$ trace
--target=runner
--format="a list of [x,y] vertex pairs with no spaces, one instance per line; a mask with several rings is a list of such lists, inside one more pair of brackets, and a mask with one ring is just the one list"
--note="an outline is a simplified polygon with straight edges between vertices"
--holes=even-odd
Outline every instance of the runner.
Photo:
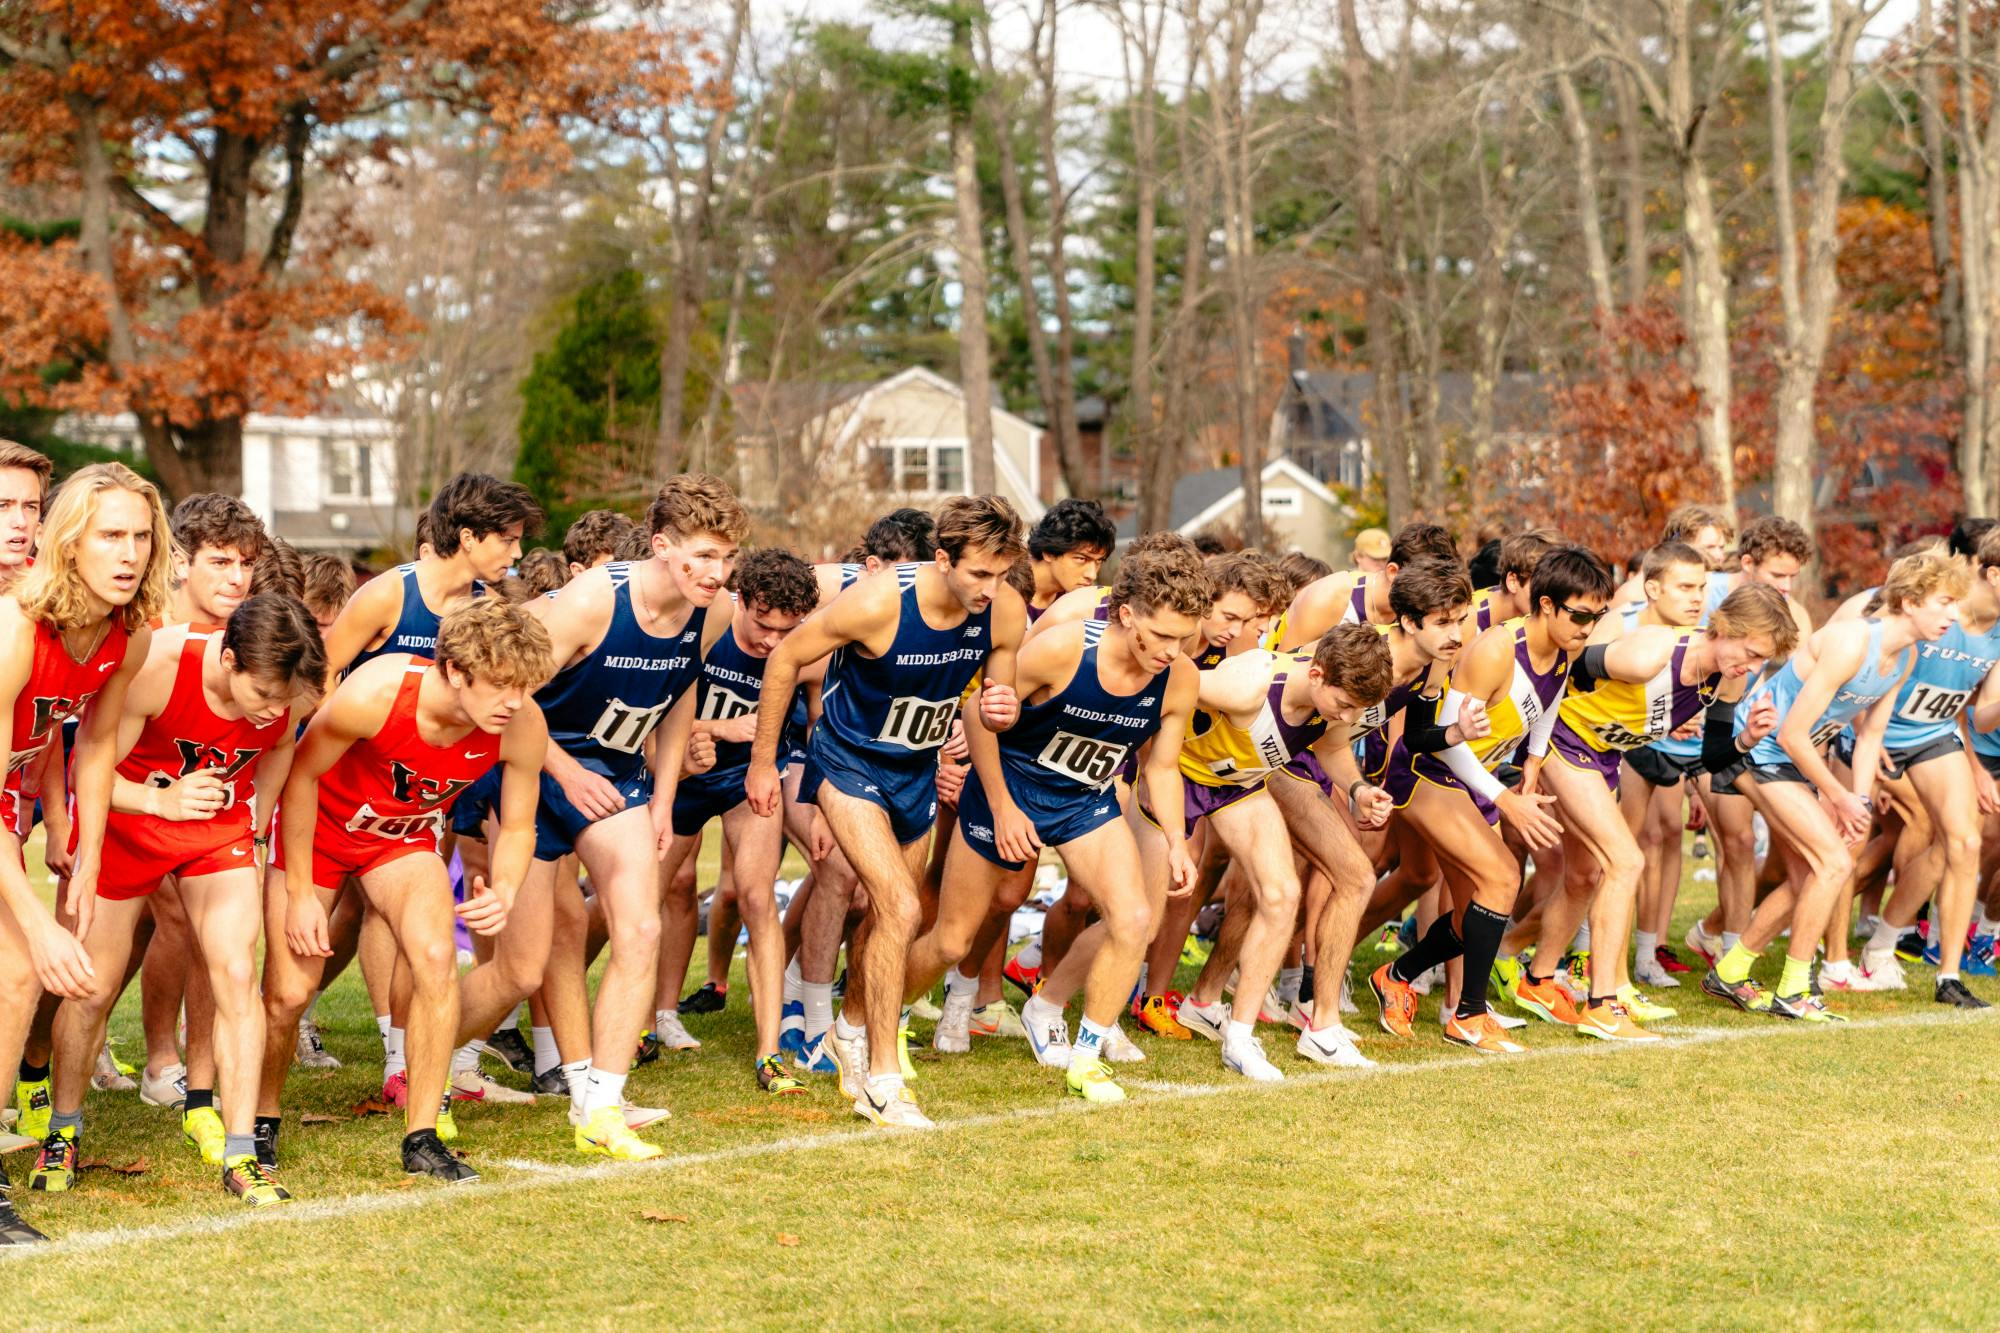
[[1564,545],[1560,534],[1551,528],[1539,528],[1531,531],[1512,535],[1502,540],[1497,552],[1496,581],[1493,586],[1476,590],[1473,605],[1476,632],[1483,632],[1494,625],[1533,614],[1535,608],[1529,585],[1543,555]]
[[[43,990],[67,998],[82,998],[96,985],[95,972],[84,944],[95,910],[102,844],[114,777],[117,723],[129,683],[151,646],[147,622],[165,607],[171,539],[156,488],[120,463],[83,467],[63,484],[50,508],[34,567],[0,598],[0,700],[10,772],[0,796],[0,1079],[18,1068],[16,1131],[36,1139],[51,1133],[50,1068],[20,1064],[27,1029]],[[30,802],[21,789],[22,776],[59,737],[64,720],[84,715],[70,772],[76,854],[56,915],[43,906],[27,878],[20,840],[26,833]],[[46,1237],[17,1217],[0,1168],[0,1243],[33,1243]],[[51,788],[48,799],[60,803],[64,793]],[[85,711],[94,698],[105,706]]]
[[527,867],[534,793],[546,740],[545,725],[529,693],[553,668],[548,635],[539,623],[499,597],[457,602],[439,621],[434,660],[405,653],[381,654],[350,673],[319,709],[299,743],[281,798],[278,848],[266,877],[265,1044],[255,1129],[259,1161],[275,1169],[281,1097],[292,1057],[297,1018],[321,980],[331,906],[351,876],[389,929],[412,982],[402,1167],[453,1184],[478,1180],[477,1172],[444,1145],[440,1135],[451,1055],[461,1016],[450,880],[440,849],[451,802],[497,763],[504,766],[501,820],[491,879],[474,879],[455,915],[477,934],[497,934],[506,926]]
[[1400,567],[1427,556],[1458,562],[1456,545],[1449,531],[1434,524],[1411,522],[1398,531],[1383,569],[1375,574],[1354,571],[1338,572],[1316,581],[1299,591],[1284,614],[1287,630],[1283,648],[1291,650],[1316,641],[1333,625],[1343,623],[1387,624],[1396,619],[1387,597]]
[[812,730],[800,798],[813,801],[868,895],[868,909],[852,950],[848,992],[830,1044],[856,1113],[878,1124],[931,1127],[904,1084],[898,1039],[907,955],[918,926],[917,882],[937,808],[937,752],[951,732],[961,693],[976,673],[985,681],[977,700],[984,724],[996,731],[1013,726],[1020,708],[1011,683],[1026,615],[1017,593],[1001,585],[1023,549],[1019,519],[1004,499],[981,496],[948,499],[936,515],[936,555],[928,564],[908,564],[861,579],[787,640],[767,664],[747,788],[753,810],[770,817],[780,810],[779,742],[791,717],[794,687],[801,668],[837,653],[827,666],[822,716]]
[[256,1157],[253,1133],[264,1016],[256,985],[256,949],[263,916],[256,851],[267,845],[270,813],[292,758],[292,714],[314,701],[326,674],[321,639],[302,602],[268,593],[241,604],[218,633],[178,625],[158,632],[126,695],[118,732],[119,759],[97,891],[100,900],[86,939],[96,980],[87,995],[66,1001],[56,1015],[52,1129],[31,1185],[55,1193],[74,1186],[85,1088],[147,899],[171,876],[193,927],[191,941],[208,977],[213,1033],[199,1033],[200,1016],[190,1013],[189,1050],[203,1049],[212,1068],[183,1121],[206,1163],[221,1167],[223,1190],[253,1207],[282,1201],[292,1196]]
[[0,439],[0,587],[5,587],[31,567],[42,522],[42,514],[52,472],[51,460],[33,449],[10,440]]

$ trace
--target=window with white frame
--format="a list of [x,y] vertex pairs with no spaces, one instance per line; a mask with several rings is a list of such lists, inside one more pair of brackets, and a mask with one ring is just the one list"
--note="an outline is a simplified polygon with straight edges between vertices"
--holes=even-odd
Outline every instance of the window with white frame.
[[370,495],[370,447],[366,442],[351,440],[332,440],[325,445],[326,473],[326,494],[330,500],[367,500]]
[[962,440],[896,439],[875,446],[873,476],[877,489],[919,495],[947,495],[964,493],[967,480],[966,442]]
[[1295,487],[1266,488],[1262,493],[1261,511],[1268,516],[1288,516],[1300,514],[1303,508],[1301,491]]

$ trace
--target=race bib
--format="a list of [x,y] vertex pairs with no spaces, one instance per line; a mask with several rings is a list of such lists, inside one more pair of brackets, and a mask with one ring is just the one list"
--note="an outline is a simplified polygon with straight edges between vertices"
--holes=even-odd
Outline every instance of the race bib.
[[1939,723],[1955,719],[1970,697],[1971,691],[1939,689],[1925,684],[1917,684],[1897,708],[1896,717],[1901,720],[1914,723]]
[[614,698],[608,704],[589,734],[590,739],[607,749],[629,754],[638,753],[650,733],[663,717],[670,706],[666,701],[649,708],[636,708]]
[[1061,776],[1085,785],[1101,789],[1109,783],[1122,766],[1129,749],[1125,744],[1098,740],[1058,730],[1036,759],[1039,765]]
[[441,836],[443,821],[442,812],[435,810],[413,814],[382,815],[375,812],[368,804],[362,804],[344,825],[348,832],[373,836],[393,840],[401,840],[428,833],[434,842]]
[[712,721],[728,721],[752,712],[757,705],[755,701],[744,698],[725,687],[707,685],[702,688],[697,706],[697,716],[699,720]]
[[1617,723],[1604,722],[1593,724],[1591,731],[1607,749],[1628,750],[1642,747],[1651,743],[1653,738],[1637,734]]
[[1811,733],[1810,741],[1814,748],[1824,747],[1832,742],[1849,725],[1845,719],[1824,721]]
[[877,740],[914,751],[925,751],[939,748],[948,737],[960,703],[956,697],[940,701],[929,701],[912,697],[898,697],[890,706]]

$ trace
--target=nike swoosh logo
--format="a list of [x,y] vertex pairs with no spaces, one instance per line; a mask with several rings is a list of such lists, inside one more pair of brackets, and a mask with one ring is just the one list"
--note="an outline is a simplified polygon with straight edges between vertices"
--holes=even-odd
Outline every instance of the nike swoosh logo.
[[477,761],[483,756],[476,752],[465,752],[463,758],[469,761]]
[[247,854],[241,847],[231,849],[233,855],[239,857],[245,856]]

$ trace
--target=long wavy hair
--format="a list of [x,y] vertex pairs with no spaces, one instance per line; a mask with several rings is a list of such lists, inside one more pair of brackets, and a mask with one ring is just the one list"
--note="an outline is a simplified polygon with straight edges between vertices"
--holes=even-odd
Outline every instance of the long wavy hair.
[[84,467],[61,483],[44,521],[34,566],[16,587],[16,597],[25,615],[58,631],[77,627],[91,621],[89,593],[76,567],[75,552],[97,511],[100,495],[109,490],[123,490],[143,496],[150,512],[152,547],[134,598],[119,611],[126,629],[132,631],[163,612],[169,600],[169,576],[173,546],[164,506],[155,486],[121,463],[107,462]]

